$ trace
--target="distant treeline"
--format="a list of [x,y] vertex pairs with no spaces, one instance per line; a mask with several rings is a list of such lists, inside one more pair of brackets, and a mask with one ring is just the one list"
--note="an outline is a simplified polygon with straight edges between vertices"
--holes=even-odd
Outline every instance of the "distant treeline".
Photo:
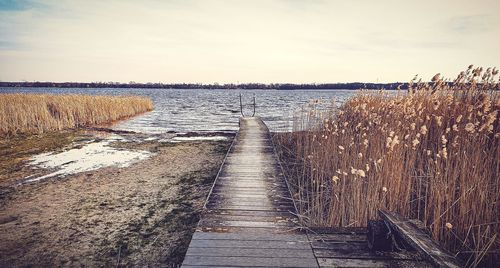
[[333,90],[338,89],[347,89],[351,90],[364,89],[385,89],[390,90],[397,89],[399,85],[401,89],[408,89],[408,83],[362,83],[358,82],[354,83],[334,83],[312,84],[275,83],[270,84],[258,83],[232,84],[220,84],[216,83],[212,84],[184,83],[169,84],[163,83],[140,83],[132,82],[128,83],[106,82],[93,82],[89,83],[69,82],[63,82],[59,83],[51,82],[0,82],[0,87],[43,87],[66,88],[144,88],[175,89],[258,89],[281,90],[297,90],[306,89],[314,90],[329,89]]

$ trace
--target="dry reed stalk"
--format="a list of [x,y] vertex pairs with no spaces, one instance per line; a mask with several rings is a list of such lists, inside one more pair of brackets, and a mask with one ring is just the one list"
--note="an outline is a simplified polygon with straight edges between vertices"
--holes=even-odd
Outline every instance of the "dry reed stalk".
[[122,97],[112,96],[72,95],[28,94],[0,94],[0,137],[8,137],[20,134],[33,134],[72,128],[82,127],[113,122],[119,120],[139,114],[153,109],[152,101],[148,98],[143,97],[131,96]]
[[329,113],[318,111],[316,105],[312,105],[294,121],[294,132],[278,135],[275,142],[282,148],[281,156],[288,164],[287,172],[295,188],[294,197],[300,200],[299,209],[310,226],[365,226],[368,219],[377,218],[377,209],[382,208],[396,211],[409,218],[418,218],[424,222],[434,238],[466,261],[469,266],[490,265],[499,262],[500,242],[497,235],[500,229],[500,126],[498,113],[500,109],[499,86],[496,70],[470,67],[452,82],[448,82],[436,75],[430,83],[412,81],[408,92],[394,94],[361,92],[340,107],[330,109]]

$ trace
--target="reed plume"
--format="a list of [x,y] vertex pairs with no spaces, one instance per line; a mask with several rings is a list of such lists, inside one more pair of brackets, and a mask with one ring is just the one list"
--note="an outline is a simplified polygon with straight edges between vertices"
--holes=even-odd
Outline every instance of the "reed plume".
[[500,241],[498,234],[500,227],[500,129],[499,120],[500,100],[498,96],[499,82],[496,69],[475,68],[471,66],[452,81],[446,81],[439,75],[434,76],[430,83],[414,80],[410,82],[407,92],[399,91],[395,93],[362,91],[340,106],[322,110],[313,102],[295,119],[293,132],[275,136],[275,141],[281,149],[280,158],[287,163],[285,168],[306,224],[313,226],[341,227],[346,226],[366,226],[367,220],[377,218],[377,210],[381,208],[396,211],[409,218],[416,218],[423,221],[433,237],[448,249],[466,261],[469,267],[499,263]]

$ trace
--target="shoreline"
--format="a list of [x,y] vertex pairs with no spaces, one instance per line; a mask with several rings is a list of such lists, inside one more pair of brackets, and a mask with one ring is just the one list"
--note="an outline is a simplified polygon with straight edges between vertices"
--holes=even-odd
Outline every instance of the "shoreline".
[[[69,131],[62,133],[53,133],[47,137],[48,144],[44,146],[34,141],[39,150],[25,150],[13,156],[13,163],[19,166],[9,170],[2,169],[0,175],[0,266],[24,266],[36,263],[42,266],[104,266],[171,265],[180,264],[197,222],[206,197],[232,139],[205,141],[163,142],[159,139],[148,139],[146,134],[125,134],[129,139],[125,142],[115,142],[111,145],[119,150],[140,150],[152,152],[150,157],[125,167],[111,166],[65,176],[48,178],[34,183],[15,185],[19,178],[31,172],[32,168],[23,164],[31,155],[43,152],[67,150],[77,143],[96,138],[96,134]],[[1,144],[0,149],[4,156],[6,148],[17,149]],[[21,147],[25,141],[19,141]]]

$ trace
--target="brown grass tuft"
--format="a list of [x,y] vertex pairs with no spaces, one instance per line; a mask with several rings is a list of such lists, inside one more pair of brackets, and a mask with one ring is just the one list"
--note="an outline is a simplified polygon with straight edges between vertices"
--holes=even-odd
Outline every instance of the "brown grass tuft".
[[122,97],[112,96],[70,95],[28,94],[0,94],[0,137],[7,137],[19,134],[33,134],[78,127],[82,127],[113,122],[122,119],[154,109],[152,102],[149,98],[133,96]]

